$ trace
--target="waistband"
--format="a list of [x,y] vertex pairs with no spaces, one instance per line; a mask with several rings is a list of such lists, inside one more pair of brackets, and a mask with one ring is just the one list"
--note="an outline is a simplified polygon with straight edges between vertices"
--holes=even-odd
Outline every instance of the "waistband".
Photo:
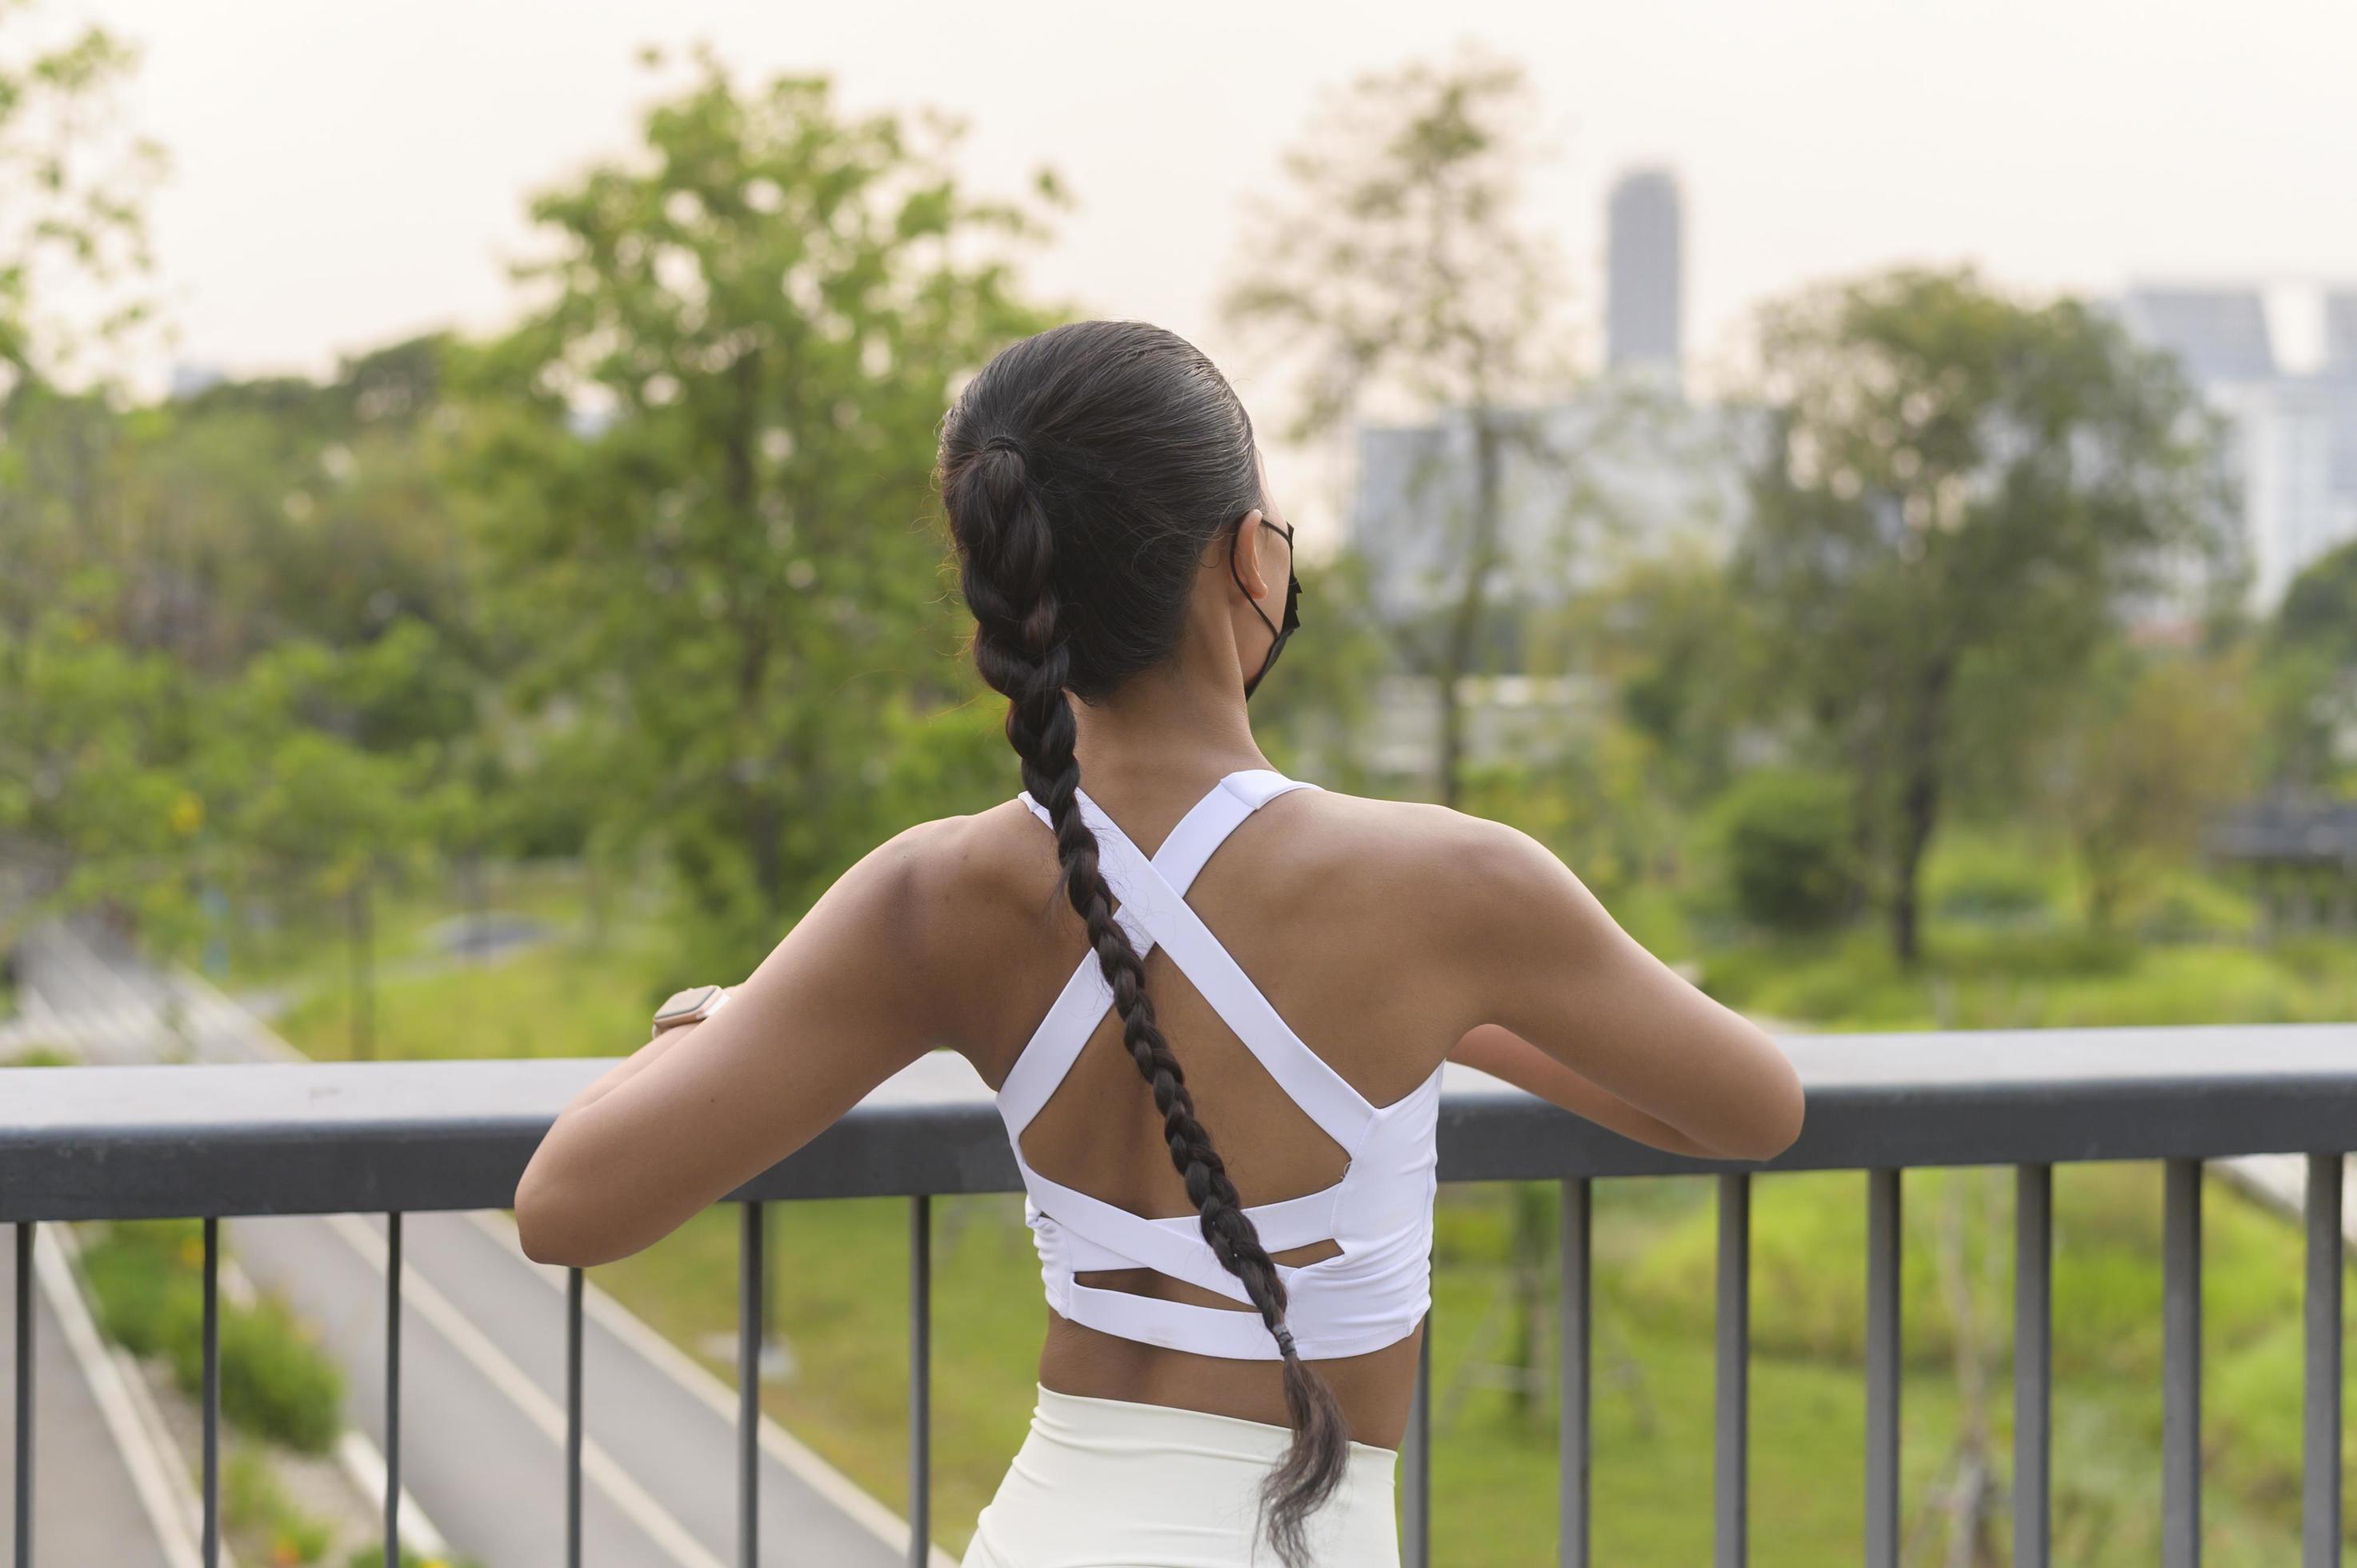
[[[1094,1449],[1160,1447],[1273,1462],[1290,1447],[1294,1434],[1289,1427],[1168,1405],[1075,1395],[1035,1385],[1037,1399],[1031,1430],[1041,1438]],[[1352,1470],[1381,1468],[1387,1481],[1399,1455],[1397,1449],[1351,1441],[1348,1466]]]

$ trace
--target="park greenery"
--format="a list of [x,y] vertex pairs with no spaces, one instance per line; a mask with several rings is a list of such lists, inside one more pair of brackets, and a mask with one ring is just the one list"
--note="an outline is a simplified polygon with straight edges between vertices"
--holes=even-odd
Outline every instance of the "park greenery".
[[[86,169],[26,115],[94,116],[129,60],[96,33],[0,80],[0,190],[39,190],[48,219],[0,231],[0,938],[55,913],[99,910],[151,952],[285,993],[287,1036],[317,1056],[601,1055],[643,1039],[647,1006],[681,983],[745,973],[842,869],[902,826],[991,804],[1017,787],[992,704],[967,666],[930,467],[942,408],[996,347],[1074,312],[1028,287],[1021,266],[1065,199],[1051,173],[1012,196],[975,191],[956,168],[957,127],[927,114],[851,113],[821,76],[741,82],[710,54],[660,58],[638,145],[533,199],[542,242],[506,331],[389,343],[322,377],[232,379],[155,400],[87,368],[136,329],[145,158]],[[1490,463],[1529,433],[1514,410],[1575,387],[1556,262],[1515,216],[1523,82],[1481,56],[1359,82],[1291,162],[1272,242],[1243,247],[1227,313],[1307,390],[1263,429],[1330,432],[1385,399],[1469,419],[1477,472],[1441,616],[1387,621],[1348,549],[1302,567],[1315,617],[1256,710],[1271,756],[1340,787],[1434,797],[1521,826],[1562,854],[1634,932],[1731,1004],[1792,1026],[1892,1029],[2357,1016],[2357,941],[2324,935],[2266,941],[2248,893],[2202,858],[2212,813],[2260,792],[2357,795],[2357,546],[2320,562],[2263,621],[2235,611],[2213,429],[2179,376],[2083,300],[2025,296],[1970,270],[1903,269],[1810,288],[1762,312],[1753,398],[1775,432],[1752,472],[1750,520],[1728,553],[1643,553],[1566,596],[1501,590]],[[1539,1561],[1552,1528],[1550,1187],[1449,1193],[1439,1232],[1437,1516],[1449,1563]],[[1699,1190],[1675,1181],[1615,1187],[1600,1199],[1598,1496],[1601,1561],[1699,1562],[1707,1529],[1709,1215]],[[1846,1561],[1857,1541],[1859,1196],[1853,1180],[1773,1178],[1760,1197],[1755,1540],[1761,1563]],[[2158,1176],[2106,1168],[2061,1178],[2057,1530],[2073,1563],[2148,1561],[2157,1511]],[[1917,1547],[1958,1563],[2000,1562],[2006,1214],[1979,1172],[1910,1176],[1907,1486]],[[830,1262],[792,1273],[779,1316],[804,1370],[767,1396],[796,1432],[889,1502],[901,1492],[904,1361],[899,1218],[853,1204],[793,1206],[777,1244]],[[2212,1230],[2212,1562],[2286,1562],[2297,1514],[2297,1238],[2224,1192]],[[1018,1209],[993,1198],[943,1204],[935,1441],[942,1540],[956,1546],[1021,1434],[1038,1307]],[[734,1230],[711,1215],[600,1280],[685,1346],[728,1321]],[[1607,693],[1545,755],[1483,755],[1469,741],[1457,691],[1511,654]],[[181,1345],[168,1232],[121,1227],[86,1260],[118,1337]],[[1426,772],[1383,774],[1364,751],[1372,678],[1395,670],[1440,682],[1443,753]],[[224,1397],[285,1442],[308,1446],[323,1392],[258,1320]],[[554,938],[485,963],[447,962],[429,936],[448,915],[497,908],[536,916]],[[68,322],[40,291],[76,263],[104,287],[98,317]]]

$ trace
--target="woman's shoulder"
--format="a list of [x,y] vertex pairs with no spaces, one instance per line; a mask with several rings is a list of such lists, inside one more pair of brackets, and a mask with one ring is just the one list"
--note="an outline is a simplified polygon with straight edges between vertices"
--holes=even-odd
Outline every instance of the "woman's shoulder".
[[1397,875],[1453,878],[1472,871],[1503,866],[1543,847],[1515,828],[1437,803],[1361,796],[1320,789],[1297,793],[1305,808],[1298,821],[1308,832],[1298,836],[1323,853]]
[[[1281,866],[1285,881],[1330,901],[1375,900],[1470,917],[1475,903],[1527,878],[1537,866],[1559,877],[1565,870],[1549,851],[1518,829],[1436,803],[1362,796],[1323,788],[1286,792],[1260,809],[1273,820],[1254,853]],[[916,908],[961,925],[987,925],[1017,910],[1029,921],[1052,906],[1058,870],[1048,829],[1017,799],[981,811],[914,824],[874,853],[901,868]]]
[[1056,870],[1054,860],[1039,854],[1045,829],[1020,800],[1011,799],[979,811],[929,820],[904,829],[872,853],[898,864],[920,906],[942,909],[1010,897],[1036,900],[1040,890],[1052,882]]

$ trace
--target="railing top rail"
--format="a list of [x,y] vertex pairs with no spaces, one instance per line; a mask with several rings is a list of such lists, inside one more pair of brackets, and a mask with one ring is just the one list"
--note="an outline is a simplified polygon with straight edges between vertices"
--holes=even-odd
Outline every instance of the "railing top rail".
[[[0,1219],[505,1208],[530,1153],[560,1107],[611,1062],[596,1058],[345,1064],[53,1068],[0,1073]],[[1819,1036],[1785,1040],[1809,1090],[1809,1122],[1799,1143],[1767,1169],[1816,1169],[2335,1152],[2357,1145],[2357,1024]],[[894,1077],[816,1142],[748,1186],[738,1197],[813,1197],[1017,1190],[1018,1181],[989,1091],[962,1058],[937,1052]],[[1440,1176],[1446,1180],[1661,1175],[1719,1168],[1638,1146],[1474,1071],[1451,1065],[1444,1080]]]

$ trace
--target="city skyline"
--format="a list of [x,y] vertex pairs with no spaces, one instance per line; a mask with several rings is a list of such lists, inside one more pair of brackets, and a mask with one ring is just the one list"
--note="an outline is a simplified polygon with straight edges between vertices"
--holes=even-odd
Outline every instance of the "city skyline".
[[[246,0],[243,27],[162,0],[50,0],[35,16],[102,20],[145,48],[131,110],[174,155],[178,173],[155,203],[166,302],[184,329],[177,358],[240,373],[331,368],[335,357],[436,325],[493,326],[514,306],[500,262],[525,243],[524,197],[622,147],[650,86],[630,63],[638,44],[708,38],[743,73],[823,68],[856,108],[941,104],[972,123],[964,166],[984,188],[1006,189],[1043,161],[1059,166],[1081,202],[1032,270],[1039,285],[1095,311],[1159,319],[1226,357],[1211,301],[1240,241],[1240,200],[1277,188],[1279,152],[1296,139],[1321,91],[1471,36],[1530,66],[1557,157],[1537,175],[1531,209],[1562,241],[1585,318],[1595,320],[1603,281],[1602,193],[1611,177],[1638,163],[1674,167],[1689,201],[1687,345],[1706,365],[1759,300],[1811,280],[1902,260],[1973,261],[2012,284],[2111,294],[2138,277],[2357,273],[2357,217],[2312,199],[2357,152],[2357,134],[2324,60],[2357,52],[2357,20],[2287,4],[2250,8],[2225,48],[2199,6],[2137,7],[2131,50],[2102,6],[1988,5],[1965,23],[1816,0],[1765,18],[1731,5],[1680,4],[1646,15],[1548,16],[1480,3],[1438,18],[1420,7],[1314,5],[1212,16],[1188,29],[1063,5],[1039,9],[1033,28],[915,5],[899,10],[933,46],[913,50],[888,16],[781,14],[737,0],[575,6],[524,0],[487,12],[442,1],[316,11],[287,0]],[[1895,82],[1876,60],[1931,49],[1944,65]],[[1984,124],[1965,113],[2001,89],[2008,115]],[[2212,106],[2198,126],[2174,110],[2190,93]]]

